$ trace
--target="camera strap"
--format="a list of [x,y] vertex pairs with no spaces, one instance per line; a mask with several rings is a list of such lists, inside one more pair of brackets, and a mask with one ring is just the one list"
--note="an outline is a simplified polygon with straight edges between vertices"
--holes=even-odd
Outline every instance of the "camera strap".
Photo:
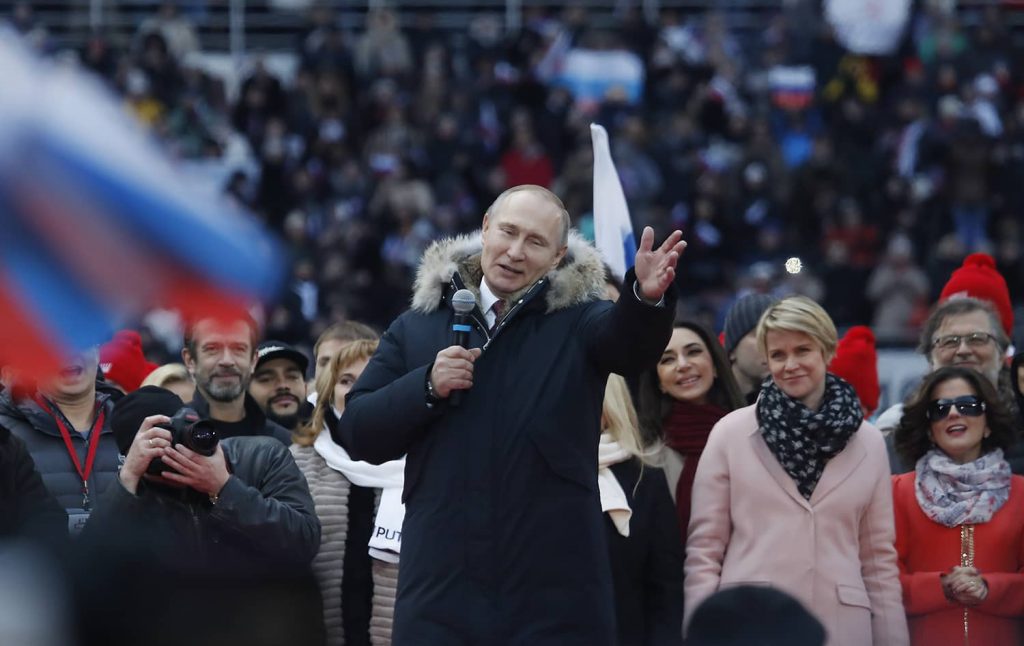
[[98,412],[89,435],[86,462],[83,468],[70,434],[61,414],[55,412],[41,396],[37,396],[35,400],[45,412],[53,418],[61,435],[74,466],[82,481],[82,508],[86,511],[91,511],[91,504],[88,479],[92,471],[105,418],[105,411],[101,408]]

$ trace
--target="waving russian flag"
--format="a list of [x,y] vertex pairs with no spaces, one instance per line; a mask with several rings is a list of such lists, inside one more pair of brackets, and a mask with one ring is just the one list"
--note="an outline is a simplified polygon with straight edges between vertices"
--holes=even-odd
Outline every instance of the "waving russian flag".
[[612,159],[607,131],[600,125],[590,124],[594,157],[593,182],[593,204],[595,235],[595,244],[605,261],[619,280],[623,278],[627,270],[633,266],[637,247],[626,200],[616,168]]
[[236,211],[217,195],[201,193],[182,178],[150,137],[96,79],[72,68],[36,59],[10,31],[0,33],[0,68],[5,71],[5,89],[0,95],[0,309],[0,363],[10,364],[31,376],[44,376],[70,354],[107,340],[122,321],[157,306],[178,309],[183,316],[226,315],[252,301],[270,301],[284,281],[284,264],[279,243],[264,233],[251,216]]

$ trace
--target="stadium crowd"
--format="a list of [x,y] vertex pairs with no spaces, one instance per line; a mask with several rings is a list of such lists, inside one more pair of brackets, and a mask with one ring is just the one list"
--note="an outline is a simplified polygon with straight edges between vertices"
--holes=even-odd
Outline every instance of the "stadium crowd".
[[[845,51],[811,3],[794,2],[751,33],[730,27],[729,13],[662,14],[655,26],[627,7],[614,31],[592,28],[583,4],[556,12],[527,7],[523,29],[508,37],[493,17],[481,15],[464,35],[439,30],[425,11],[407,26],[390,8],[375,8],[360,32],[343,31],[328,7],[314,7],[295,43],[295,74],[278,76],[258,55],[235,91],[204,68],[193,16],[166,2],[123,44],[96,33],[80,52],[63,51],[22,3],[10,22],[42,52],[73,57],[117,91],[130,111],[188,171],[222,180],[223,193],[282,234],[291,255],[288,291],[262,314],[220,312],[182,322],[162,311],[73,358],[51,380],[32,382],[15,366],[0,366],[0,537],[29,537],[66,577],[69,633],[83,643],[721,645],[751,642],[840,646],[1020,642],[1024,637],[1024,360],[1013,352],[1016,295],[1024,285],[1019,177],[1024,177],[1024,60],[999,6],[983,8],[969,30],[948,2],[921,2],[893,55],[868,57]],[[638,239],[635,264],[619,281],[593,246],[591,121],[607,126]],[[612,52],[643,63],[639,85],[612,86],[595,99],[557,73],[571,50]],[[880,412],[876,345],[913,342],[929,368],[907,400]]]
[[[281,232],[293,253],[291,292],[268,318],[273,337],[307,346],[327,324],[350,318],[386,326],[408,301],[413,272],[423,249],[436,238],[471,230],[492,198],[508,186],[531,183],[551,188],[564,199],[575,226],[592,236],[592,159],[589,122],[606,125],[636,230],[681,228],[690,244],[679,280],[684,309],[718,330],[737,291],[799,292],[822,302],[841,328],[868,323],[882,340],[909,342],[950,272],[972,250],[992,253],[1013,294],[1024,284],[1020,197],[1014,187],[1024,168],[1024,59],[1008,25],[1012,10],[993,3],[969,12],[944,2],[917,2],[904,35],[890,56],[864,56],[843,50],[813,2],[793,2],[776,14],[758,14],[758,28],[733,28],[729,12],[690,15],[664,10],[657,24],[648,24],[634,5],[622,10],[615,31],[591,27],[583,3],[557,11],[527,5],[522,30],[507,36],[494,15],[479,15],[464,34],[435,27],[430,11],[405,18],[388,9],[368,13],[365,31],[344,31],[329,7],[313,7],[294,47],[299,66],[288,79],[274,74],[254,53],[236,93],[198,63],[200,50],[193,14],[177,12],[171,2],[142,23],[130,43],[95,34],[76,56],[125,97],[125,102],[174,154],[223,179],[224,190]],[[643,61],[642,91],[635,101],[614,90],[600,100],[579,100],[549,70],[565,48],[625,52]],[[800,88],[777,87],[772,70],[807,65],[814,73]],[[803,271],[789,275],[782,266],[789,257],[801,258]],[[28,13],[14,22],[25,33],[39,28]],[[59,44],[36,34],[39,45],[59,52]]]

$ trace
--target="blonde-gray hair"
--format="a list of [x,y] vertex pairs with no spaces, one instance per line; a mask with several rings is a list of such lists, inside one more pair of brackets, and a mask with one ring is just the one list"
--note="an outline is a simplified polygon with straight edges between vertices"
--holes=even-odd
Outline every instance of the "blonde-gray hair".
[[833,358],[837,346],[838,338],[836,327],[827,312],[813,300],[803,296],[792,296],[784,299],[768,308],[761,317],[756,329],[757,344],[763,355],[767,356],[767,333],[773,331],[785,331],[803,333],[812,338],[820,347],[827,363]]
[[175,383],[193,383],[193,380],[186,367],[181,363],[169,363],[160,366],[152,371],[140,384],[140,388],[146,386],[156,386],[162,388]]
[[640,433],[638,416],[627,385],[623,377],[616,374],[610,374],[606,386],[602,412],[602,431],[607,432],[620,447],[632,456],[650,465],[659,466],[657,458],[661,447],[657,445],[645,449]]

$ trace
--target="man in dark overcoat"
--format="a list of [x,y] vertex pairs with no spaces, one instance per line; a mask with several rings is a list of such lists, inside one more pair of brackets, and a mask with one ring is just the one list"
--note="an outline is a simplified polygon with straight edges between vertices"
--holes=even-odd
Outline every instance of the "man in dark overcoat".
[[[597,455],[603,394],[609,372],[633,376],[656,362],[670,338],[675,296],[669,291],[684,244],[677,230],[656,250],[653,230],[647,228],[617,304],[602,300],[604,269],[597,250],[569,230],[569,216],[558,197],[539,186],[519,186],[502,193],[486,213],[480,234],[438,242],[426,251],[417,275],[412,307],[392,324],[350,395],[336,435],[353,458],[379,463],[408,454],[403,498],[406,502],[393,639],[394,646],[452,645],[612,646],[616,635],[611,578],[597,480]],[[465,287],[477,297],[467,349],[454,344],[452,294]]]

